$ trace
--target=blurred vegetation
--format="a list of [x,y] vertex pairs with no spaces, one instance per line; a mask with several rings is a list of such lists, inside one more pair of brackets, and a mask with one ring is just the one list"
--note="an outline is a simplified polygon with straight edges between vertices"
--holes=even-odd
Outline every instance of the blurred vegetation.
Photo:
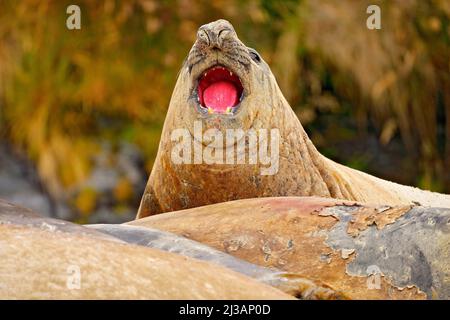
[[[123,140],[136,145],[143,154],[146,173],[150,172],[157,149],[163,121],[177,73],[195,38],[197,28],[203,24],[222,17],[231,21],[244,43],[257,49],[270,65],[284,93],[319,149],[334,159],[385,178],[443,192],[450,192],[450,2],[445,0],[371,1],[255,0],[161,1],[143,0],[115,1],[76,1],[82,12],[82,29],[70,31],[65,26],[67,6],[74,1],[0,0],[0,139],[7,141],[33,161],[43,182],[53,196],[62,198],[87,179],[92,169],[93,157],[99,150],[101,141],[109,141],[114,146]],[[96,190],[84,189],[71,200],[83,216],[95,208]],[[379,4],[382,10],[382,30],[367,30],[366,25],[366,9],[369,4]],[[133,190],[129,182],[121,179],[112,196],[123,202],[133,197]],[[379,151],[398,159],[384,166],[370,163]],[[366,146],[359,151],[340,145],[341,141]],[[372,134],[377,138],[375,150],[364,143]]]

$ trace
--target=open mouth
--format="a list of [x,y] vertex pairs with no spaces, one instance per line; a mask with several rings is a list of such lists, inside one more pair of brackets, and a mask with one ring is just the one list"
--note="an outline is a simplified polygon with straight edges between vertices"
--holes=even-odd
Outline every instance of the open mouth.
[[198,81],[197,92],[199,105],[202,112],[212,114],[234,114],[237,109],[243,97],[243,86],[238,76],[228,69],[222,66],[216,66],[204,71]]

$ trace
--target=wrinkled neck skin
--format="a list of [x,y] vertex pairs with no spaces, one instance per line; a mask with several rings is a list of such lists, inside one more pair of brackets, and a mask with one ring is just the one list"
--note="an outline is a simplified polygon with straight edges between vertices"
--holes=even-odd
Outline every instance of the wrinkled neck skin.
[[[245,80],[244,101],[234,117],[205,116],[196,111],[192,104],[193,72],[186,63],[182,67],[171,99],[162,134],[158,152],[137,216],[139,218],[150,215],[238,199],[274,196],[319,196],[385,205],[402,205],[415,204],[445,207],[450,207],[450,196],[426,191],[386,181],[336,163],[320,154],[310,140],[297,117],[284,97],[269,67],[263,62],[259,65],[252,62],[240,76]],[[279,155],[276,162],[276,173],[263,175],[261,169],[268,168],[270,164],[252,163],[237,164],[235,153],[233,163],[218,164],[211,160],[211,155],[218,155],[213,152],[203,153],[205,149],[226,153],[225,147],[232,145],[237,146],[237,141],[226,141],[226,129],[241,129],[245,132],[262,129],[277,129],[279,133]],[[172,153],[179,143],[179,139],[173,139],[173,131],[181,128],[192,141],[190,163],[174,163]],[[205,139],[198,141],[194,128],[194,123],[200,123],[203,136],[208,129],[213,129],[222,134],[224,138],[223,144],[210,146],[211,140]],[[200,154],[204,157],[195,163],[195,147],[204,149]],[[245,155],[249,154],[249,142],[245,140]]]

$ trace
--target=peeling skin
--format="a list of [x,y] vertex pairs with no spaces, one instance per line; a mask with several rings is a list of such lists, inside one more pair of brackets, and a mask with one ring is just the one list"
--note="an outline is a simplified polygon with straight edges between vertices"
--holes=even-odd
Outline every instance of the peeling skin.
[[342,249],[341,252],[341,257],[344,259],[348,259],[350,256],[351,255],[355,252],[355,249]]
[[[224,244],[234,239],[248,239],[244,244],[230,254],[252,263],[267,267],[274,267],[286,272],[298,274],[312,281],[319,281],[353,299],[422,299],[431,298],[450,299],[450,278],[450,236],[449,229],[450,210],[443,208],[415,207],[409,210],[404,206],[392,207],[362,204],[349,201],[311,197],[277,197],[239,200],[153,216],[131,222],[127,224],[155,228],[177,234],[188,234],[191,239],[225,252]],[[375,276],[366,270],[372,265],[377,265],[382,273],[379,279],[379,289],[370,289],[368,284]],[[349,232],[349,225],[352,220],[366,222],[353,237]],[[294,245],[287,251],[289,241]]]
[[[131,222],[123,226],[128,233],[128,226],[154,228],[179,235],[186,235],[191,239],[225,252],[224,244],[240,238],[241,244],[230,254],[249,263],[281,272],[273,278],[270,272],[259,279],[276,287],[297,297],[304,298],[399,299],[450,299],[450,210],[443,208],[415,207],[406,212],[398,209],[313,197],[290,197],[286,198],[265,198],[241,200],[159,215]],[[33,218],[19,209],[6,204],[5,215],[0,214],[0,297],[40,298],[44,297],[67,298],[161,297],[170,298],[229,297],[242,299],[260,294],[266,297],[283,293],[244,276],[219,266],[171,253],[126,243],[146,239],[134,231],[120,239],[80,226],[72,226],[66,222],[60,227],[50,219]],[[61,266],[70,261],[88,270],[87,285],[81,292],[67,292],[63,288],[67,275],[61,274]],[[349,223],[359,220],[373,222],[359,229],[356,235],[349,234]],[[367,212],[386,214],[385,219],[377,218],[380,223],[376,225],[373,218],[361,220],[359,216],[370,217]],[[379,289],[372,289],[367,285],[379,277]],[[237,280],[247,291],[234,292]],[[373,275],[373,265],[381,273],[380,277]],[[179,250],[176,245],[168,244],[167,249]],[[187,245],[182,251],[187,252],[196,247]],[[208,277],[208,289],[201,286]],[[242,270],[262,270],[257,267]]]
[[319,285],[296,274],[289,274],[277,269],[258,266],[219,251],[197,242],[166,232],[155,229],[143,227],[126,225],[122,225],[100,224],[101,225],[85,225],[88,227],[120,239],[126,242],[162,250],[218,264],[232,270],[274,287],[286,293],[302,299],[346,299],[345,295],[335,291],[330,288]]
[[[88,262],[89,268],[95,268],[100,271],[94,273],[101,283],[101,277],[110,277],[107,273],[100,272],[103,267],[101,261],[94,261],[106,256],[136,262],[136,260],[125,247],[110,247],[115,244],[130,244],[163,250],[171,253],[201,260],[211,264],[215,277],[220,278],[221,269],[214,269],[215,264],[256,280],[261,283],[278,289],[297,298],[306,299],[346,299],[344,295],[335,291],[330,288],[311,281],[296,274],[289,274],[280,270],[255,265],[199,243],[179,236],[158,230],[135,226],[110,224],[81,226],[69,222],[38,216],[35,212],[0,201],[0,229],[5,231],[0,237],[0,258],[3,264],[0,270],[5,270],[15,267],[19,270],[16,274],[26,270],[36,275],[40,274],[39,268],[46,268],[50,269],[57,267],[54,261],[67,259],[75,263],[78,255],[89,255],[88,261],[93,258],[92,265]],[[5,279],[0,272],[0,296],[18,297],[24,294],[28,297],[39,298],[49,297],[59,298],[68,297],[63,293],[53,292],[50,287],[45,288],[45,282],[52,283],[52,280],[45,277],[36,280],[33,288],[44,287],[43,291],[35,294],[23,293],[24,288],[7,287],[12,278]],[[100,298],[115,297],[102,291],[99,283],[99,288],[93,287],[75,296],[80,298],[95,297]],[[65,252],[70,251],[73,244],[69,242],[74,239],[81,239],[74,245],[77,249],[70,257],[65,257]],[[21,256],[30,258],[24,260],[13,258],[20,254],[22,249],[33,251],[33,255],[27,254]],[[128,296],[126,292],[119,298],[144,297],[152,297],[149,293],[143,291],[137,296]],[[91,249],[80,249],[77,243],[86,241],[95,242],[90,244]],[[196,296],[194,283],[192,295],[189,291],[178,293],[185,294],[189,299]],[[59,254],[49,259],[44,258],[47,254],[51,255],[50,246]],[[143,275],[138,273],[129,275],[130,283]],[[15,254],[3,259],[5,254],[19,247]],[[153,257],[154,251],[146,252],[143,257]],[[115,265],[121,270],[127,270],[127,262],[125,266]],[[163,292],[156,292],[153,296],[165,296]],[[177,290],[177,284],[173,283],[172,293]],[[125,287],[129,285],[119,281],[118,285]],[[9,241],[8,234],[13,236],[15,241]],[[181,268],[190,261],[183,260]],[[103,245],[102,241],[110,242],[110,245]],[[26,238],[23,242],[17,243],[22,237]],[[123,249],[123,256],[117,255]],[[103,249],[113,252],[104,253]],[[21,248],[30,242],[27,248]],[[29,270],[25,266],[31,266]],[[160,261],[164,264],[169,262]],[[181,285],[180,291],[184,290]],[[122,292],[119,287],[118,293]]]
[[[407,206],[388,207],[367,207],[369,208],[360,207],[353,213],[353,217],[348,226],[347,232],[351,235],[355,237],[362,231],[366,230],[369,226],[374,225],[380,230],[387,225],[395,222],[399,217],[408,212],[409,212],[412,207],[411,204]],[[333,213],[332,216],[336,217],[339,221],[339,216]],[[328,212],[333,210],[324,210]]]
[[[335,250],[343,250],[343,248],[353,248],[357,254],[348,265],[346,270],[349,275],[364,276],[368,274],[367,270],[372,266],[376,266],[382,274],[393,285],[401,289],[415,287],[426,293],[428,299],[450,299],[450,280],[449,276],[450,266],[450,210],[442,208],[415,207],[405,212],[405,208],[398,208],[393,212],[388,210],[380,214],[386,213],[388,224],[374,225],[370,223],[356,233],[349,232],[349,228],[358,216],[368,217],[367,213],[357,207],[337,207],[323,209],[339,216],[339,222],[331,229],[326,243]],[[392,216],[397,216],[394,221]]]

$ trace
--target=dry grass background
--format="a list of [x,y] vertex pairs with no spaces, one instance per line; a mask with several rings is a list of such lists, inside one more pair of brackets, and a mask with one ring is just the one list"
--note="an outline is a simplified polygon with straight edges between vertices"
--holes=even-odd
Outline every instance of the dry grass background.
[[[146,172],[150,171],[157,148],[162,124],[178,70],[195,38],[197,26],[219,18],[226,18],[233,23],[241,39],[248,45],[257,49],[271,66],[283,91],[317,145],[326,154],[355,167],[364,169],[382,176],[442,192],[450,191],[450,2],[445,0],[350,1],[314,0],[261,1],[214,0],[193,2],[185,0],[160,2],[149,0],[111,1],[77,1],[82,11],[82,31],[70,31],[65,28],[66,8],[72,1],[0,0],[0,139],[9,143],[34,163],[44,184],[54,197],[64,198],[90,175],[92,167],[92,158],[100,149],[100,141],[108,140],[114,145],[125,140],[137,146],[144,156]],[[376,135],[381,149],[399,145],[395,156],[401,158],[394,177],[342,154],[340,150],[329,151],[334,138],[363,140],[369,135]],[[382,11],[382,30],[375,31],[365,28],[368,4],[379,4]],[[80,211],[89,211],[96,194],[88,191],[87,201],[74,202]],[[130,191],[125,182],[120,183],[117,198]],[[366,149],[366,155],[375,151]]]

